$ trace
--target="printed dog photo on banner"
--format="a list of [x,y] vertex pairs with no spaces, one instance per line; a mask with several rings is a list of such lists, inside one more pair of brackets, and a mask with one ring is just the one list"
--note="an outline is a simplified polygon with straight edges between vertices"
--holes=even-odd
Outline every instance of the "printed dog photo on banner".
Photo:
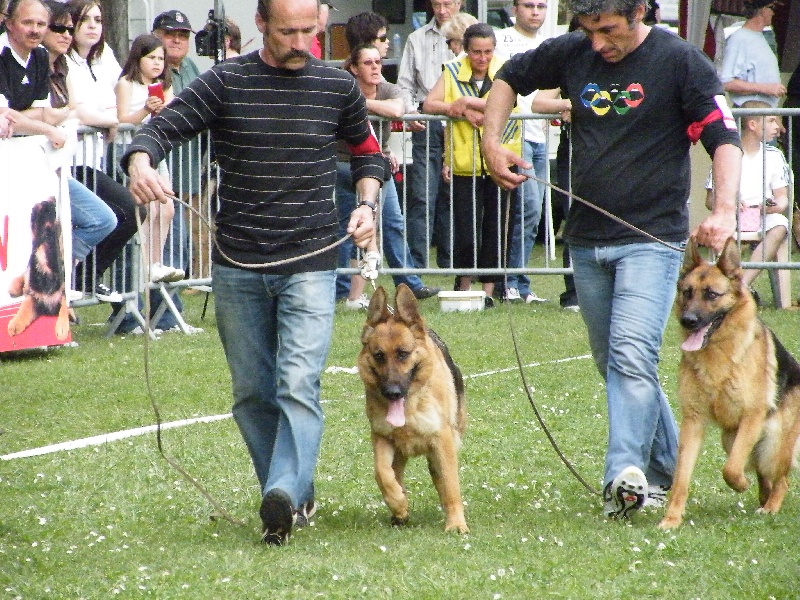
[[69,203],[65,177],[52,167],[39,136],[0,140],[0,352],[14,351],[40,347],[62,345],[71,341],[68,313],[69,265],[71,238],[63,233],[71,231]]

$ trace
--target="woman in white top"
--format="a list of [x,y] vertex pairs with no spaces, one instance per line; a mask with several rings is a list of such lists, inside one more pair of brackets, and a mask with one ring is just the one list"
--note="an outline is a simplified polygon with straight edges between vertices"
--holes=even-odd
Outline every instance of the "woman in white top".
[[[81,124],[109,130],[109,139],[113,139],[113,135],[118,124],[114,87],[122,69],[110,49],[105,46],[103,33],[102,10],[97,0],[71,0],[68,4],[75,28],[71,49],[67,56],[69,68],[67,79],[72,101],[75,106]],[[103,169],[103,141],[99,134],[92,134],[91,138],[87,136],[76,157],[76,164],[99,169]]]

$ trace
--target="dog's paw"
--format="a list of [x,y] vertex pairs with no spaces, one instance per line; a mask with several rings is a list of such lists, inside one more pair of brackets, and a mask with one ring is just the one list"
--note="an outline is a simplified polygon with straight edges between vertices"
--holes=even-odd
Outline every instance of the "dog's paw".
[[462,522],[451,523],[447,523],[445,527],[445,532],[456,531],[461,534],[469,534],[469,528],[465,522],[461,521]]
[[391,516],[391,525],[394,527],[403,527],[407,525],[409,518],[407,514],[405,517]]
[[674,529],[680,526],[682,522],[682,518],[679,516],[665,516],[658,525],[657,527],[662,530],[669,530]]
[[741,470],[733,471],[726,468],[723,471],[723,477],[729,487],[738,492],[742,492],[749,488],[750,482]]

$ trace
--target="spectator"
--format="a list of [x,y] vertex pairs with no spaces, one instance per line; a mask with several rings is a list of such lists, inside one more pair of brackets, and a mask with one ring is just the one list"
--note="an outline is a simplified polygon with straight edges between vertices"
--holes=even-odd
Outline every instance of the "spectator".
[[[233,381],[234,406],[232,411],[250,453],[262,493],[260,512],[264,544],[286,544],[294,523],[303,524],[315,507],[313,482],[324,420],[319,399],[320,381],[333,327],[335,247],[319,253],[335,241],[338,229],[332,194],[335,183],[335,139],[341,135],[353,148],[352,170],[361,202],[354,211],[348,229],[359,246],[365,246],[374,235],[373,211],[384,175],[384,160],[369,125],[364,100],[352,77],[312,58],[309,52],[317,22],[318,0],[258,0],[255,22],[263,37],[263,48],[232,61],[224,61],[202,75],[138,133],[122,162],[130,176],[130,187],[139,202],[164,201],[172,191],[151,166],[158,163],[175,142],[210,128],[222,174],[219,187],[220,208],[216,218],[217,236],[212,273],[217,323]],[[295,107],[308,107],[301,114]]]
[[[791,148],[790,155],[792,159],[791,167],[793,172],[794,194],[793,198],[796,204],[800,198],[800,115],[794,115],[789,117],[791,123],[788,142]],[[788,82],[787,87],[787,95],[784,108],[800,108],[800,62],[799,62]],[[793,230],[796,243],[800,246],[800,211],[795,209],[793,213]]]
[[[365,98],[368,112],[387,119],[401,117],[404,110],[403,91],[397,86],[385,81],[381,75],[382,57],[378,48],[369,44],[363,44],[355,47],[344,67],[355,77]],[[413,260],[404,238],[404,226],[394,179],[390,177],[383,185],[379,220],[384,252],[391,268],[413,268]],[[356,205],[356,192],[352,179],[350,167],[351,154],[346,144],[340,142],[337,166],[336,199],[341,234],[345,233],[349,216]],[[353,275],[350,282],[350,293],[345,307],[356,310],[366,309],[370,303],[364,291],[365,279],[359,275]],[[440,289],[426,286],[417,275],[393,275],[395,286],[404,283],[411,289],[417,299],[422,299],[437,295]],[[389,149],[389,138],[391,134],[391,121],[384,120],[379,123],[379,137],[384,155],[390,160],[392,175],[398,171],[398,162]],[[348,257],[347,250],[344,254],[339,250],[339,267]]]
[[[560,88],[572,105],[572,188],[576,194],[667,243],[682,244],[689,234],[690,138],[701,139],[714,165],[715,208],[692,233],[698,243],[719,252],[735,228],[735,210],[741,163],[740,140],[712,63],[700,50],[667,31],[642,24],[647,0],[571,0],[569,9],[577,16],[581,30],[549,40],[538,48],[511,58],[496,76],[485,114],[483,150],[491,174],[505,190],[519,185],[525,178],[508,170],[508,164],[530,169],[530,165],[500,145],[500,138],[517,95],[535,90]],[[659,381],[657,366],[662,337],[672,308],[682,253],[660,244],[578,202],[573,201],[564,232],[570,247],[581,314],[586,324],[595,364],[606,383],[609,421],[608,444],[603,482],[604,516],[625,519],[645,504],[659,506],[672,481],[677,454],[677,425]]]
[[777,58],[764,37],[763,29],[771,25],[777,0],[744,0],[745,15],[746,19],[744,25],[727,39],[723,52],[723,59],[720,77],[734,107],[741,107],[743,103],[749,100],[760,100],[775,108],[786,93],[786,87],[782,84]]
[[[494,55],[496,41],[493,29],[488,24],[480,23],[468,27],[463,36],[464,56],[445,63],[443,73],[424,102],[423,110],[428,113],[445,115],[453,119],[446,132],[447,148],[453,148],[445,154],[445,180],[449,183],[452,177],[453,201],[453,267],[458,268],[497,268],[506,266],[505,256],[501,259],[500,248],[505,255],[508,233],[505,202],[511,194],[501,194],[497,186],[486,174],[484,159],[477,144],[481,128],[488,95],[497,71],[505,60]],[[521,130],[519,121],[510,121],[503,135],[503,147],[511,151],[520,152]],[[480,280],[486,293],[487,307],[493,306],[492,295],[498,276],[481,276]],[[459,290],[470,290],[471,276],[458,276],[455,287]],[[477,266],[473,260],[477,253]]]
[[[115,131],[118,124],[116,116],[116,100],[112,90],[121,70],[112,52],[104,43],[101,6],[94,0],[71,0],[67,6],[74,29],[70,49],[63,61],[53,58],[55,71],[51,71],[50,87],[57,102],[67,104],[83,125]],[[126,243],[137,233],[136,210],[134,200],[125,188],[105,173],[103,135],[91,133],[78,136],[81,142],[76,153],[73,175],[102,199],[114,211],[118,226],[96,248],[76,270],[76,279],[84,289],[94,290],[98,299],[115,303],[115,310],[120,310],[122,299],[120,293],[100,282],[99,278],[122,253]],[[54,44],[47,49],[52,55],[63,52],[62,44]],[[132,282],[121,282],[128,289],[132,289]]]
[[[170,73],[173,95],[176,96],[200,74],[197,65],[188,57],[190,36],[194,32],[186,15],[178,10],[167,10],[154,18],[152,33],[161,39],[166,49],[166,60]],[[190,278],[207,278],[209,265],[200,259],[204,254],[200,241],[200,224],[191,228],[186,217],[188,209],[180,205],[175,207],[175,215],[167,238],[162,264],[185,271]],[[208,201],[201,196],[202,166],[201,154],[205,153],[199,137],[174,146],[166,162],[170,165],[171,181],[181,200],[188,203],[195,209],[208,213],[207,207],[202,206]],[[178,318],[184,307],[179,292],[173,292],[171,298],[179,316],[167,310],[155,326],[165,331],[180,330]],[[157,312],[163,299],[157,296],[152,307]],[[200,333],[202,329],[183,324],[192,333]]]
[[[115,230],[118,224],[117,218],[114,212],[103,200],[77,180],[70,176],[68,180],[72,226],[72,247],[73,269],[84,262],[92,250]],[[51,107],[63,111],[63,119],[75,118],[75,111],[69,106],[69,97],[66,81],[68,67],[65,56],[70,47],[74,30],[72,19],[67,6],[55,0],[45,0],[44,4],[50,13],[48,28],[43,37],[42,44],[47,50],[49,61],[49,94]],[[107,296],[110,290],[104,286],[96,292]],[[71,314],[74,321],[78,320]]]
[[[443,127],[441,121],[426,121],[427,130],[412,131],[412,166],[410,170],[411,190],[407,203],[406,226],[409,247],[416,266],[421,269],[428,266],[428,252],[432,242],[437,248],[437,266],[445,268],[450,266],[450,218],[449,201],[444,186],[440,185],[443,162]],[[461,10],[461,0],[431,0],[433,15],[431,21],[408,36],[403,52],[398,73],[397,84],[409,94],[413,101],[421,107],[426,97],[441,76],[444,62],[453,58],[440,28]]]
[[458,13],[443,25],[441,31],[449,48],[455,57],[461,57],[463,54],[463,36],[466,29],[470,26],[478,22],[477,18],[468,13]]
[[319,6],[317,27],[317,31],[312,43],[310,51],[313,56],[319,59],[323,59],[324,50],[319,36],[325,36],[329,17],[330,10],[338,11],[330,2],[320,2]]
[[240,55],[242,50],[242,46],[241,31],[238,25],[231,19],[226,17],[225,20],[225,32],[224,36],[225,44],[225,59],[233,58]]
[[655,1],[651,1],[650,6],[647,11],[643,20],[643,24],[651,26],[656,25],[661,22],[661,14],[660,7],[659,3]]
[[[117,100],[117,113],[120,123],[140,125],[149,121],[151,116],[159,114],[165,105],[172,101],[172,94],[170,72],[165,67],[165,48],[160,39],[152,34],[139,35],[133,42],[128,57],[115,88]],[[148,218],[142,225],[143,258],[149,262],[150,281],[155,283],[179,281],[185,277],[184,271],[161,263],[164,252],[164,245],[175,211],[172,199],[168,199],[167,203],[153,205],[148,208]],[[159,163],[158,168],[164,178],[169,178],[165,163]],[[152,85],[158,85],[158,93],[154,95],[149,91]]]
[[[524,125],[522,147],[524,160],[533,164],[533,169],[526,173],[543,181],[529,179],[521,186],[520,201],[513,215],[509,254],[509,266],[513,268],[526,268],[535,243],[541,217],[548,166],[546,143],[546,121],[528,119]],[[538,47],[546,37],[540,30],[546,18],[548,6],[545,0],[514,0],[511,10],[516,23],[498,33],[498,53],[511,57],[519,53]],[[518,105],[522,112],[560,112],[564,107],[564,101],[557,99],[558,90],[536,91],[525,97],[518,97]],[[525,275],[507,275],[502,297],[507,301],[515,302],[538,303],[547,301],[531,290],[529,278]],[[537,111],[531,108],[535,97],[537,101]]]
[[[748,115],[741,119],[741,139],[743,151],[741,178],[739,189],[739,225],[742,232],[764,232],[763,238],[752,251],[752,261],[769,262],[774,261],[789,262],[789,245],[788,241],[789,223],[785,215],[789,204],[788,187],[791,179],[788,166],[780,149],[769,144],[779,136],[782,126],[779,116]],[[777,302],[779,308],[788,308],[791,303],[789,272],[785,270],[778,270],[779,292]],[[744,269],[742,280],[749,287],[760,273],[761,269]],[[710,174],[706,184],[707,192],[706,206],[713,210],[714,202],[713,182]],[[748,101],[740,108],[747,109],[771,108],[768,103],[759,101]],[[765,217],[762,229],[762,209]]]

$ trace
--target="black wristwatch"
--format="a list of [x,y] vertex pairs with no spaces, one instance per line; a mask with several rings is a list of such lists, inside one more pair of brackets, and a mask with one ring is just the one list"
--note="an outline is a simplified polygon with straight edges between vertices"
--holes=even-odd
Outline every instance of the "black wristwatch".
[[377,212],[378,206],[375,202],[368,200],[361,199],[357,204],[357,208],[360,208],[362,206],[368,206],[372,211],[374,217]]

